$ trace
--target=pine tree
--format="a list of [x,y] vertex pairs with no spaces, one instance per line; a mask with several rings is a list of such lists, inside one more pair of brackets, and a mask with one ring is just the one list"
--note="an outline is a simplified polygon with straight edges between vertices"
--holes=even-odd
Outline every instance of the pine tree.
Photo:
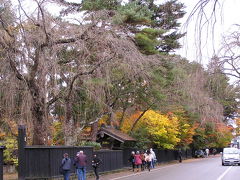
[[184,4],[179,2],[176,0],[170,0],[162,4],[157,4],[152,0],[130,0],[125,4],[120,0],[83,0],[80,4],[66,2],[63,0],[60,1],[69,7],[66,11],[71,11],[75,9],[75,11],[86,11],[90,14],[95,12],[96,13],[103,10],[109,11],[109,16],[112,17],[112,23],[119,25],[120,27],[124,27],[124,32],[126,29],[129,31],[128,35],[133,33],[136,44],[139,48],[142,53],[146,54],[167,53],[172,52],[176,49],[180,48],[181,46],[178,40],[186,34],[179,33],[178,29],[180,26],[179,19],[183,17],[185,13],[184,8]]
[[[158,5],[153,2],[153,0],[138,0],[132,1],[125,5],[118,8],[119,15],[120,17],[118,22],[124,24],[128,27],[131,32],[136,34],[135,39],[137,44],[142,52],[146,54],[154,54],[160,52],[168,53],[176,49],[181,47],[178,40],[186,34],[177,33],[179,26],[180,28],[180,23],[178,23],[178,19],[182,18],[186,12],[183,11],[184,5],[176,0],[171,0],[163,4]],[[148,28],[142,28],[146,26]]]

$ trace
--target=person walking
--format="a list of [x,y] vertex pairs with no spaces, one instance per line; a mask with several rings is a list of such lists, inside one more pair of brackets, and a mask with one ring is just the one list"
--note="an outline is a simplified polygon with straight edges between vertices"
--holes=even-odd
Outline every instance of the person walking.
[[142,163],[141,156],[139,152],[140,151],[137,151],[134,157],[135,167],[136,165],[137,171],[138,172],[140,168]]
[[98,158],[96,154],[94,154],[92,162],[92,166],[96,177],[96,180],[100,180],[99,179],[98,169],[101,162],[102,162],[101,159]]
[[86,170],[87,160],[87,156],[82,152],[84,151],[79,151],[79,152],[76,157],[75,159],[76,169],[77,167],[77,172],[78,180],[86,180]]
[[150,150],[147,150],[145,157],[145,159],[147,166],[148,171],[150,172],[152,159],[154,159],[152,157],[152,153],[151,155]]
[[180,164],[182,161],[182,152],[180,148],[178,151],[178,156]]
[[150,148],[150,152],[152,156],[151,167],[151,168],[155,168],[156,157],[155,153],[152,148]]
[[213,155],[215,156],[217,154],[217,150],[214,148],[212,151]]
[[134,155],[135,157],[135,152],[133,151],[132,150],[131,155],[128,160],[131,164],[132,166],[132,170],[134,173],[135,165],[135,161],[134,163],[135,160]]
[[205,150],[206,157],[210,156],[209,155],[209,149],[207,147]]
[[145,155],[144,151],[141,151],[140,155],[142,162],[141,167],[141,171],[144,171],[146,163],[145,159]]
[[61,166],[62,169],[64,171],[62,172],[64,177],[64,180],[69,180],[70,178],[71,163],[72,163],[70,158],[68,157],[68,153],[64,153],[63,157],[65,157],[62,159]]

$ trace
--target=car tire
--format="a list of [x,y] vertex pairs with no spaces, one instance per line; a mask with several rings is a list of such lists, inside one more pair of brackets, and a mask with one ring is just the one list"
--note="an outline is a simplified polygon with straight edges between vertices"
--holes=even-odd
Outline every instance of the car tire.
[[222,166],[226,166],[225,165],[222,161]]

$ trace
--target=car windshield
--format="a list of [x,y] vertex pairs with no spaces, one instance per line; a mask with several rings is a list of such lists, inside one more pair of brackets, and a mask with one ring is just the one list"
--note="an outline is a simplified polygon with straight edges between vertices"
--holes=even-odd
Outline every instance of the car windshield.
[[227,154],[238,154],[239,153],[238,149],[234,149],[228,148],[230,149],[224,149],[224,153]]

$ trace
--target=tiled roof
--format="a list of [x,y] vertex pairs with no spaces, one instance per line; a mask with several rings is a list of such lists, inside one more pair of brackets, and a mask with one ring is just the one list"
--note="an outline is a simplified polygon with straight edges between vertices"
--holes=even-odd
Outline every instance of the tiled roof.
[[120,131],[112,127],[101,127],[101,130],[100,128],[99,133],[103,133],[115,139],[116,139],[121,142],[130,141],[136,141],[136,140],[127,134]]

